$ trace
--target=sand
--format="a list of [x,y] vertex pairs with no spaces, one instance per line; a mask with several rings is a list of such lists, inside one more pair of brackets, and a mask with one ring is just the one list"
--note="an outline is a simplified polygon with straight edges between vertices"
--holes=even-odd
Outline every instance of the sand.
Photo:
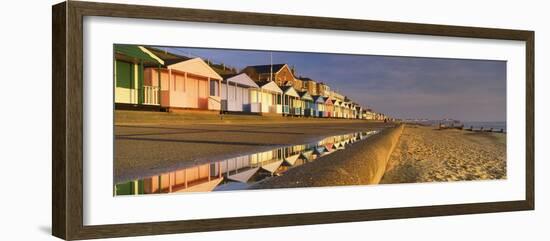
[[477,180],[506,179],[506,134],[500,133],[485,133],[455,130],[438,130],[433,127],[407,125],[397,145],[389,159],[385,174],[380,183],[408,183],[454,181]]

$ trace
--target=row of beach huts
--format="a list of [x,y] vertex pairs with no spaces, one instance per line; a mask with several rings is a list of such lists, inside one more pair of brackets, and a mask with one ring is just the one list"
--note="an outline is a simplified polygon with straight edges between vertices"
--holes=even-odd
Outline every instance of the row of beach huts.
[[275,64],[248,66],[240,71],[221,64],[214,64],[197,57],[193,58],[169,52],[163,49],[133,45],[114,45],[114,56],[115,108],[160,111],[196,110],[215,111],[222,113],[293,116],[377,120],[388,120],[387,116],[361,106],[345,96],[331,89],[328,85],[305,77],[297,76],[293,67],[286,64]]

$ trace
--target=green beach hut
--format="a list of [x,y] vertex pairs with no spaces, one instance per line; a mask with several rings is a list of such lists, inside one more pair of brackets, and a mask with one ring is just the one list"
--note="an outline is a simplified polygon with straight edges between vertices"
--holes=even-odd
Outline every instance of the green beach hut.
[[144,65],[155,65],[159,67],[164,65],[164,61],[142,46],[132,45],[114,45],[114,74],[115,96],[115,103],[116,107],[129,107],[143,105],[160,106],[160,86],[144,86]]

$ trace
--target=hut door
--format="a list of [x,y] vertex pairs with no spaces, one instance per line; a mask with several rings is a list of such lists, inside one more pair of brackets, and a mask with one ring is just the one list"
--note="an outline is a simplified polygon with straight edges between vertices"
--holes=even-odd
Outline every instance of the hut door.
[[199,93],[198,100],[198,108],[201,109],[208,109],[208,81],[204,80],[199,80],[198,83],[198,95]]

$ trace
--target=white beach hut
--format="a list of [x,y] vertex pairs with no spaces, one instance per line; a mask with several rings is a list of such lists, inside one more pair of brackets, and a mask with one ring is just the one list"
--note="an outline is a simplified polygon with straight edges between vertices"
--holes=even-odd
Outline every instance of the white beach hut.
[[230,112],[253,112],[250,105],[251,97],[251,90],[260,88],[246,73],[242,73],[235,75],[225,75],[223,76],[221,96],[222,100],[222,110]]
[[273,80],[268,82],[257,82],[260,87],[259,89],[251,89],[251,111],[256,112],[276,114],[282,114],[281,96],[283,92]]

